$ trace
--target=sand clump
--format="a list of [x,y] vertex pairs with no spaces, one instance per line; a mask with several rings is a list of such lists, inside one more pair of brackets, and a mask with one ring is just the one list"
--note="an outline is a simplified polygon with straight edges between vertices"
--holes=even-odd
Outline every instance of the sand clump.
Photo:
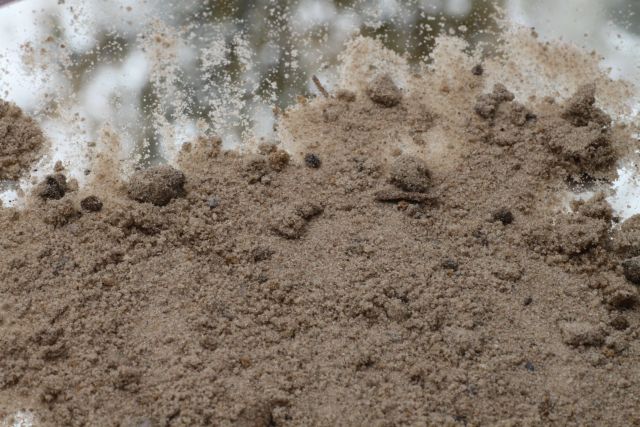
[[157,206],[165,206],[173,199],[182,195],[185,182],[185,174],[168,165],[160,165],[136,172],[132,177],[128,185],[128,194],[131,199],[145,203],[150,203]]
[[274,171],[279,172],[286,168],[290,161],[290,155],[286,151],[279,149],[275,149],[268,154],[268,161],[269,165]]
[[20,108],[13,104],[0,99],[0,180],[17,180],[26,173],[39,157],[46,141],[38,124],[30,117],[24,114]]
[[513,101],[514,97],[513,93],[509,92],[503,84],[496,84],[491,93],[484,94],[479,97],[475,106],[475,110],[477,114],[486,119],[490,119],[494,117],[499,106],[503,103]]
[[[403,94],[401,90],[396,85],[392,78],[389,74],[380,74],[370,82],[367,90],[367,94],[372,101],[384,107],[389,108],[396,106],[401,102]],[[348,98],[345,98],[348,102]]]
[[606,335],[605,331],[597,326],[591,324],[587,322],[568,322],[561,325],[563,337],[563,341],[570,346],[596,346],[600,345],[604,342]]
[[94,196],[88,196],[81,200],[80,205],[83,210],[90,212],[99,212],[103,208],[103,203],[98,197]]
[[575,94],[567,101],[561,116],[575,126],[586,126],[592,122],[604,127],[609,126],[611,122],[611,118],[605,113],[594,105],[596,100],[595,94],[596,90],[596,85],[592,83],[579,87]]
[[68,189],[67,179],[64,174],[57,173],[57,174],[46,176],[44,180],[40,183],[38,185],[36,189],[36,194],[42,199],[58,200],[63,198]]
[[421,193],[427,191],[431,184],[431,175],[424,161],[413,156],[407,155],[401,155],[394,160],[391,166],[390,177],[390,181],[401,189],[411,192],[416,192]]
[[627,279],[631,282],[637,285],[640,285],[640,257],[635,257],[633,258],[627,259],[623,261],[622,266],[624,270],[624,274]]
[[278,234],[288,239],[297,239],[301,237],[305,229],[308,222],[313,218],[319,215],[323,212],[323,208],[317,204],[309,202],[296,204],[292,209],[286,209],[282,212],[275,212],[273,215],[274,219],[273,226],[273,230]]
[[[394,107],[376,98],[365,88],[352,88],[354,96],[324,96],[288,110],[281,118],[282,142],[253,153],[222,150],[218,139],[202,138],[184,146],[177,167],[161,166],[137,172],[121,187],[91,193],[104,203],[100,209],[89,209],[81,191],[64,191],[42,200],[36,188],[33,202],[24,210],[0,208],[0,278],[0,403],[17,396],[44,425],[256,425],[621,425],[639,423],[637,361],[640,354],[640,306],[628,259],[638,255],[640,226],[636,217],[617,226],[605,195],[598,193],[561,211],[561,197],[578,176],[604,181],[615,175],[615,163],[631,142],[631,128],[612,123],[595,131],[600,116],[589,96],[580,92],[568,101],[518,99],[508,87],[479,84],[493,72],[472,73],[470,60],[456,81],[442,81],[438,72],[415,75]],[[309,167],[305,156],[311,152],[321,160],[320,168]],[[591,143],[576,142],[588,130]],[[44,181],[54,188],[60,182],[53,176]]]

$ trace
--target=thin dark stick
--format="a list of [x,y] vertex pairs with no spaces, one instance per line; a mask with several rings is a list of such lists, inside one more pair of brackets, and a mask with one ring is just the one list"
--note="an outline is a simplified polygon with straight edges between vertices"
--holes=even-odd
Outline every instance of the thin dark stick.
[[312,80],[321,94],[326,98],[329,98],[330,96],[326,89],[325,89],[316,75],[312,75]]

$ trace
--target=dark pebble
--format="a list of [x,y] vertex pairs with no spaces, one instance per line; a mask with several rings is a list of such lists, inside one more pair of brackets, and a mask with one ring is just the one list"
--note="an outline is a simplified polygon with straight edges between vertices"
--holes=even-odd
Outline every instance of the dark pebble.
[[511,211],[505,208],[501,208],[493,214],[493,217],[494,221],[499,221],[504,225],[508,225],[512,223],[514,219],[514,217]]
[[452,259],[447,259],[443,261],[441,265],[444,269],[448,269],[453,271],[457,271],[459,267],[459,263]]
[[484,71],[484,69],[482,65],[480,64],[476,64],[471,70],[472,74],[476,76],[480,76],[483,75]]
[[624,317],[625,316],[619,315],[614,318],[613,318],[611,322],[611,326],[615,329],[620,331],[625,330],[629,327],[629,325],[628,320]]
[[638,293],[632,289],[617,289],[607,296],[607,301],[611,306],[621,310],[631,309],[637,305],[639,301]]
[[80,202],[80,204],[82,209],[86,211],[93,212],[98,212],[102,209],[103,205],[103,203],[95,196],[89,196],[85,198]]
[[258,246],[252,250],[252,254],[254,262],[259,262],[267,260],[271,258],[271,257],[274,253],[274,251],[267,247]]
[[535,367],[532,362],[528,361],[527,361],[525,365],[525,367],[529,372],[533,372],[535,371]]
[[67,185],[66,178],[63,174],[56,174],[54,175],[48,175],[44,181],[39,184],[37,192],[38,196],[44,199],[60,200],[65,194],[67,189]]
[[622,262],[623,269],[625,278],[630,282],[636,285],[640,285],[640,257],[635,257],[633,258],[627,259]]
[[467,424],[467,417],[463,415],[456,415],[453,417],[455,422],[461,423],[466,426]]
[[208,207],[213,209],[214,208],[218,207],[220,205],[220,201],[218,197],[214,196],[212,196],[208,198],[207,203]]
[[306,154],[304,160],[306,165],[311,168],[318,168],[321,166],[321,162],[320,158],[316,155],[312,153]]
[[526,297],[523,302],[523,305],[526,306],[530,305],[533,301],[533,298],[529,296],[530,297]]

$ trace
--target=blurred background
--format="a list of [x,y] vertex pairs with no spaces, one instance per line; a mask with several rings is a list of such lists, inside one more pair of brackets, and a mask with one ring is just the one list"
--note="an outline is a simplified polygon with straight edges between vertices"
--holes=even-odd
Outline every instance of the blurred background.
[[[0,97],[13,101],[38,119],[52,143],[51,153],[41,163],[39,170],[59,160],[75,165],[76,178],[82,180],[81,166],[108,139],[117,141],[122,158],[136,157],[141,165],[171,160],[180,144],[202,134],[220,134],[226,147],[236,146],[245,138],[273,138],[274,107],[282,109],[295,103],[298,96],[312,96],[317,92],[310,78],[315,73],[330,90],[336,79],[336,65],[345,42],[357,35],[373,36],[414,63],[428,63],[436,35],[453,34],[465,39],[472,48],[481,45],[490,51],[500,33],[495,18],[501,16],[520,24],[535,28],[543,39],[560,38],[604,55],[603,67],[611,67],[611,75],[637,81],[640,25],[640,2],[633,0],[382,0],[189,0],[170,2],[158,0],[24,0],[11,2],[0,8]],[[11,183],[5,183],[5,201],[15,196]]]

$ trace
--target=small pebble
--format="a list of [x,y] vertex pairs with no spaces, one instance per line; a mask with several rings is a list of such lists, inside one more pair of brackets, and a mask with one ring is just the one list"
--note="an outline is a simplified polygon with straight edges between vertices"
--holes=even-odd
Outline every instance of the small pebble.
[[453,418],[455,422],[460,423],[466,426],[467,424],[467,417],[463,415],[455,415]]
[[45,199],[58,200],[62,198],[65,194],[67,190],[67,184],[66,177],[62,174],[56,174],[54,175],[48,175],[43,182],[40,183],[37,188],[37,193],[40,198]]
[[621,288],[623,287],[611,290],[606,298],[607,303],[616,308],[622,310],[631,309],[637,305],[640,299],[637,292],[632,288]]
[[514,217],[511,211],[505,208],[501,208],[493,214],[493,220],[495,221],[499,221],[504,225],[508,225],[512,223],[514,219]]
[[274,252],[271,248],[262,246],[257,246],[252,250],[252,254],[254,262],[259,262],[264,261],[270,259]]
[[523,302],[523,305],[526,306],[530,305],[533,301],[533,298],[529,296],[525,298]]
[[80,202],[80,204],[82,209],[86,211],[93,212],[98,212],[102,209],[103,205],[103,203],[95,196],[89,196],[85,198]]
[[525,367],[529,372],[533,372],[535,371],[535,367],[532,362],[528,361],[527,361],[525,365]]
[[321,166],[321,162],[320,158],[316,155],[312,153],[306,154],[304,160],[306,165],[311,168],[318,168]]
[[442,262],[441,266],[445,269],[456,271],[458,270],[459,266],[458,262],[452,259],[447,259]]
[[216,208],[220,205],[220,201],[218,197],[214,196],[210,196],[207,201],[207,206],[208,204],[209,208]]
[[484,71],[484,69],[482,65],[480,64],[476,64],[471,70],[472,74],[476,76],[480,76],[483,75]]
[[611,322],[611,326],[615,329],[620,331],[625,330],[629,327],[629,323],[627,319],[623,316],[619,315],[614,318],[613,318]]
[[640,257],[635,257],[633,258],[627,259],[622,262],[623,269],[625,278],[630,282],[636,285],[640,285]]

